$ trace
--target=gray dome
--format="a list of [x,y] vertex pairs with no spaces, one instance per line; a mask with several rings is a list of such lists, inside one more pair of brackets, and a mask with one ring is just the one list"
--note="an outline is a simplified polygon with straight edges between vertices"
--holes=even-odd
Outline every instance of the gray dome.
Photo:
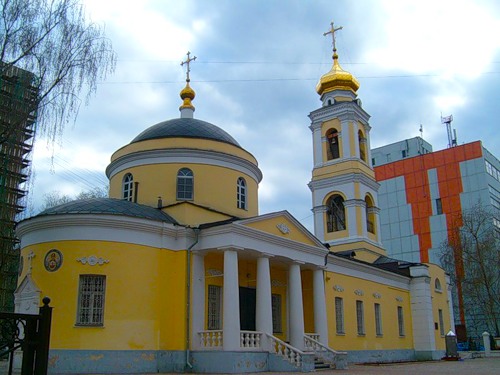
[[169,215],[159,209],[119,199],[109,198],[90,198],[76,200],[46,209],[36,216],[36,217],[51,215],[76,214],[98,214],[119,215],[142,218],[176,224],[176,221]]
[[238,142],[229,134],[220,128],[210,123],[204,121],[191,118],[178,118],[170,120],[164,121],[152,126],[145,130],[133,139],[131,143],[154,139],[169,138],[197,138],[213,140],[234,145],[241,148]]

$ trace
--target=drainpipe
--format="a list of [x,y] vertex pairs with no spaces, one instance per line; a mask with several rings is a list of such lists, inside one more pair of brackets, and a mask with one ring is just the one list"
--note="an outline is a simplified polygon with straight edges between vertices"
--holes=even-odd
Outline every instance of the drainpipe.
[[186,313],[186,366],[192,369],[193,367],[189,360],[190,354],[190,300],[191,284],[190,280],[191,276],[191,269],[190,265],[191,257],[191,251],[194,246],[199,242],[199,234],[200,230],[197,226],[196,228],[190,228],[194,230],[195,237],[195,241],[191,244],[187,250],[186,271],[186,286],[187,290]]

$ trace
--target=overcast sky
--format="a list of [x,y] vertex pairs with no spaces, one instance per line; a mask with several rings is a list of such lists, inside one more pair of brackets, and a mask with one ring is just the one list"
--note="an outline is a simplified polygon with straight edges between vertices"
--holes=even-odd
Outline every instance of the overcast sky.
[[287,209],[308,228],[312,228],[311,197],[307,184],[310,180],[312,167],[312,138],[307,115],[321,105],[315,87],[320,76],[329,70],[332,62],[331,37],[322,36],[332,21],[343,28],[337,35],[337,45],[341,66],[355,75],[361,86],[357,94],[371,118],[371,146],[376,147],[420,135],[419,128],[423,125],[423,137],[438,151],[448,145],[446,129],[440,117],[453,114],[459,144],[480,140],[486,148],[499,158],[500,76],[500,1],[365,0],[291,1],[280,0],[242,1],[236,0],[216,1],[194,0],[171,1],[85,0],[86,8],[94,22],[104,23],[118,57],[116,73],[101,84],[88,106],[82,107],[74,126],[68,126],[60,144],[52,151],[43,138],[37,139],[33,160],[34,177],[31,186],[31,213],[38,213],[44,194],[56,190],[69,195],[108,184],[104,172],[114,151],[130,142],[141,131],[159,122],[179,116],[180,90],[184,87],[185,69],[179,65],[189,50],[198,58],[191,66],[191,86],[196,92],[195,117],[217,125],[232,135],[242,146],[256,157],[264,176],[259,188],[260,214]]

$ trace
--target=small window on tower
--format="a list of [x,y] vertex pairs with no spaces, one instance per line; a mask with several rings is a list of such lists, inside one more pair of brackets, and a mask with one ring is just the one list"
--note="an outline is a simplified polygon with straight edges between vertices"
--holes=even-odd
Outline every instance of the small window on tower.
[[247,191],[246,182],[243,178],[239,177],[237,181],[237,208],[242,209],[246,209],[247,207]]
[[439,215],[443,214],[442,206],[442,202],[441,198],[438,198],[435,200],[436,204],[436,214]]
[[327,160],[331,160],[336,159],[340,157],[339,140],[339,135],[336,129],[331,129],[326,132],[327,143]]
[[127,201],[133,201],[133,175],[129,173],[128,173],[124,176],[123,180],[122,189],[122,198]]
[[177,178],[177,200],[193,200],[193,195],[194,179],[193,172],[187,168],[183,168],[178,171]]

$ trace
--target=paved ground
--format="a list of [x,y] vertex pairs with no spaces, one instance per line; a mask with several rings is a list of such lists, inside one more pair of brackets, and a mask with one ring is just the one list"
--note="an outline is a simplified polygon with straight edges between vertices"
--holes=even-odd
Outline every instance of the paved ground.
[[[371,374],[388,375],[500,375],[500,357],[494,357],[492,358],[486,358],[466,359],[454,362],[439,361],[429,362],[417,362],[394,364],[372,365],[350,365],[349,370],[324,370],[316,372],[319,375],[367,375]],[[265,372],[267,373],[257,373],[260,375],[291,375],[287,373]],[[151,375],[160,375],[158,374],[148,374]],[[0,371],[2,375],[5,373]]]

